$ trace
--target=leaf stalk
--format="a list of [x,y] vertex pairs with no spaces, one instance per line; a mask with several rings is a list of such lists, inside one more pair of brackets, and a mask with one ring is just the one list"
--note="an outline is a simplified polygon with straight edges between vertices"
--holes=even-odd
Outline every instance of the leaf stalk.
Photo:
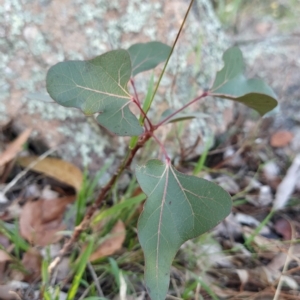
[[208,94],[208,92],[203,92],[202,94],[189,102],[183,106],[179,109],[174,112],[158,123],[159,124],[154,125],[154,129],[156,129],[165,123],[169,120],[174,116],[189,106],[201,99],[207,96]]

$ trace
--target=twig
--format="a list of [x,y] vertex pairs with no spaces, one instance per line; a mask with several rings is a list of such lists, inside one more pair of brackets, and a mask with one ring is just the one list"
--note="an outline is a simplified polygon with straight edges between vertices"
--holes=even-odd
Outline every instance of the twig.
[[179,299],[180,299],[180,295],[181,295],[180,291],[176,283],[175,277],[174,279],[172,276],[171,281],[173,286],[176,293],[176,295],[178,298]]
[[[82,300],[85,299],[88,294],[90,290],[93,285],[92,283],[91,286],[90,284],[84,292],[83,292],[78,300]],[[99,276],[97,277],[97,281],[101,281],[99,280],[106,275],[106,272],[103,273]]]
[[104,297],[104,296],[103,292],[99,283],[99,279],[98,279],[94,269],[91,263],[89,262],[88,261],[87,266],[92,276],[96,287],[99,295],[100,297]]
[[201,288],[201,284],[199,282],[196,287],[195,296],[195,300],[199,300],[199,296]]

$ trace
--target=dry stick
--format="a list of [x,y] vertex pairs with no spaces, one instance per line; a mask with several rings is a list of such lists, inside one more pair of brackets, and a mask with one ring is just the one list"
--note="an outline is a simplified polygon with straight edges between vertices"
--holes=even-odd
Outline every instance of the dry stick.
[[199,297],[201,288],[201,284],[199,282],[196,287],[195,296],[195,300],[199,300]]
[[[85,292],[84,290],[83,292],[78,300],[82,300],[87,298],[86,297],[88,294],[92,286],[93,288],[93,285],[91,284],[86,288]],[[100,282],[101,279],[106,275],[106,271],[104,271],[101,275],[97,277],[97,280]]]
[[99,283],[99,281],[96,274],[94,269],[91,263],[89,262],[88,261],[87,266],[91,274],[95,284],[96,288],[98,292],[98,294],[100,297],[104,297],[104,296],[103,292]]
[[58,255],[51,263],[48,268],[49,275],[51,275],[57,266],[60,262],[63,256],[70,251],[75,242],[79,239],[80,234],[88,227],[91,219],[94,213],[101,204],[105,197],[107,193],[113,186],[120,175],[126,168],[130,166],[133,159],[138,150],[151,138],[151,134],[147,131],[142,137],[135,147],[131,150],[126,160],[120,166],[117,172],[113,175],[109,181],[102,189],[96,200],[88,209],[86,214],[84,218],[79,225],[75,227],[74,231],[69,241],[65,243],[63,247],[60,251]]

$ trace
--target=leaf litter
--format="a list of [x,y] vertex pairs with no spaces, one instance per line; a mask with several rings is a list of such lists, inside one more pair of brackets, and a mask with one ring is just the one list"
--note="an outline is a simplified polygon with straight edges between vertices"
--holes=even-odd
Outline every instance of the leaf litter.
[[[297,267],[300,259],[298,246],[295,245],[293,251],[289,253],[290,245],[289,240],[297,240],[300,226],[297,219],[292,220],[297,233],[292,237],[291,227],[285,217],[293,214],[294,207],[289,208],[292,196],[297,195],[298,157],[295,157],[289,168],[274,156],[266,159],[264,147],[260,144],[254,143],[245,146],[243,138],[252,134],[243,132],[233,138],[236,142],[218,146],[224,148],[222,161],[217,162],[218,167],[214,169],[214,151],[210,149],[206,163],[206,169],[198,176],[205,176],[211,181],[223,185],[233,197],[233,203],[241,201],[240,205],[234,206],[232,214],[214,230],[208,234],[211,238],[186,243],[180,249],[175,259],[192,271],[192,275],[185,270],[175,271],[180,267],[175,261],[175,270],[172,266],[170,292],[175,295],[175,284],[177,280],[177,295],[184,292],[184,286],[196,279],[194,274],[201,274],[203,281],[209,282],[211,291],[200,289],[200,293],[204,296],[212,293],[221,299],[238,299],[244,297],[252,297],[257,294],[266,297],[275,293],[280,277],[282,282],[281,293],[283,299],[287,299],[299,289],[300,283],[297,276]],[[27,199],[12,202],[20,210],[13,214],[19,219],[20,236],[32,246],[22,253],[21,261],[25,270],[7,273],[7,265],[13,264],[9,253],[3,252],[3,268],[7,276],[29,283],[41,281],[41,263],[47,256],[45,250],[39,251],[47,245],[51,247],[61,240],[65,231],[64,216],[68,206],[75,201],[76,196],[61,194],[48,185],[41,189],[32,184],[27,186]],[[121,268],[137,270],[135,272],[142,273],[142,269],[135,269],[133,259],[128,260],[133,254],[126,254],[127,245],[126,238],[129,230],[128,223],[119,219],[94,248],[89,260],[96,266],[110,256],[121,257],[125,261]],[[32,170],[45,176],[49,176],[73,187],[77,193],[82,185],[82,174],[76,167],[54,158],[49,158]],[[259,233],[253,234],[273,206],[279,209],[273,218],[262,227]],[[70,275],[70,261],[67,257],[58,278],[65,281]],[[2,286],[4,295],[3,299],[17,299],[16,295],[4,293],[10,290],[17,291],[4,281]],[[20,163],[24,168],[34,161],[36,157],[19,158]],[[113,288],[103,280],[104,294]],[[244,246],[244,241],[254,234],[254,238],[248,246]],[[282,269],[288,260],[289,267],[282,275]],[[128,274],[132,281],[136,287],[140,284]],[[137,262],[142,263],[142,256],[139,254]],[[238,156],[238,163],[230,163]],[[195,267],[189,266],[195,258]],[[226,149],[231,149],[229,157]],[[264,140],[265,146],[270,141]],[[180,279],[176,276],[185,276]]]
[[41,199],[34,201],[29,201],[25,203],[21,212],[20,217],[20,232],[21,236],[27,240],[31,244],[38,246],[45,246],[57,242],[64,236],[57,234],[61,231],[65,229],[65,227],[62,223],[63,215],[67,206],[69,204],[74,202],[75,198],[74,196],[68,196],[49,200]]

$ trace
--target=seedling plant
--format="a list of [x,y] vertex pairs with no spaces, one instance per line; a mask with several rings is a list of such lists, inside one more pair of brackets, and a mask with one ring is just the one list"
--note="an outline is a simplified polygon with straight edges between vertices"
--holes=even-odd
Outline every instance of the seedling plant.
[[[49,69],[46,80],[48,94],[58,103],[67,107],[75,107],[81,110],[87,115],[93,115],[99,124],[118,136],[131,136],[128,153],[116,172],[101,190],[93,204],[89,206],[81,222],[76,226],[72,236],[62,249],[59,256],[48,266],[51,273],[62,257],[70,250],[81,234],[91,223],[95,213],[124,170],[130,166],[139,149],[143,147],[148,140],[153,139],[157,142],[164,156],[164,160],[153,159],[135,168],[135,175],[140,186],[147,198],[138,222],[138,238],[144,253],[145,263],[145,285],[152,300],[162,300],[166,298],[169,285],[171,264],[180,246],[186,241],[207,232],[223,220],[231,211],[232,201],[227,192],[214,183],[192,175],[186,175],[176,170],[163,144],[156,135],[157,129],[171,122],[175,122],[192,118],[183,110],[207,96],[229,99],[246,105],[263,115],[274,108],[277,104],[276,97],[271,88],[259,79],[247,79],[244,74],[244,65],[242,53],[238,47],[229,48],[223,55],[224,67],[217,73],[210,89],[202,92],[177,110],[168,110],[156,124],[149,116],[148,111],[155,108],[153,102],[161,80],[189,11],[188,11],[172,47],[158,41],[135,44],[127,49],[112,50],[90,60],[60,62]],[[162,62],[165,62],[164,68],[152,93],[143,100],[136,94],[135,77],[142,72],[153,69]],[[130,105],[135,105],[139,112],[138,118],[130,109]],[[129,92],[128,85],[132,86],[133,94]]]

